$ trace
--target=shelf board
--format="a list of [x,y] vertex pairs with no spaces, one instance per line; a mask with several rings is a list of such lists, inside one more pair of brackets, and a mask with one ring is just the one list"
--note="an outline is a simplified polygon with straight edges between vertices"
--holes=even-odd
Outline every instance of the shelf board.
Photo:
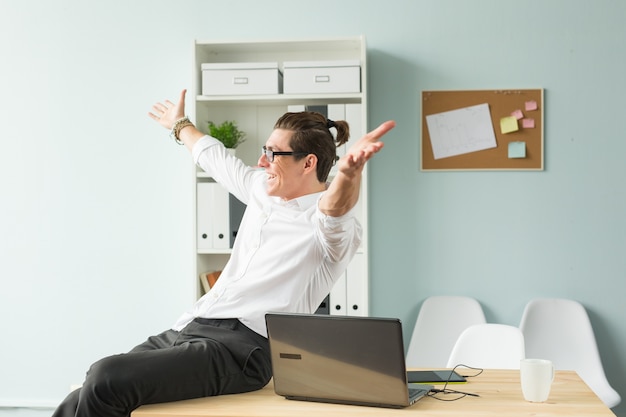
[[233,249],[198,249],[197,252],[198,255],[206,255],[225,254],[231,254],[232,250]]
[[222,105],[232,103],[232,104],[261,105],[288,105],[309,104],[318,105],[331,104],[360,103],[362,100],[362,93],[339,93],[335,94],[299,94],[257,95],[223,96],[206,96],[200,95],[195,98],[198,105],[205,104],[209,105],[214,104]]
[[196,60],[197,64],[208,62],[276,62],[310,60],[364,59],[364,37],[333,38],[312,40],[260,40],[244,42],[234,41],[221,41],[213,42],[195,41]]

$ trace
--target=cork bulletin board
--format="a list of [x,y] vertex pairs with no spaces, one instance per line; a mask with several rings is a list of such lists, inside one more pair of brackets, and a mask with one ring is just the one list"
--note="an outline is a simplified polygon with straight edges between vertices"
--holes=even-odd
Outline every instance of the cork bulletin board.
[[544,169],[544,148],[543,127],[544,89],[512,89],[502,90],[422,91],[421,139],[421,167],[422,171],[451,170],[528,170],[539,171]]

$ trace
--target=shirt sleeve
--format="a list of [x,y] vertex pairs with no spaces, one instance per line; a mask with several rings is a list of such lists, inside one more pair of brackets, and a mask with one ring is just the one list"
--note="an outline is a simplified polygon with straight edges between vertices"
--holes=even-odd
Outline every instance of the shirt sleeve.
[[[207,156],[204,153],[204,151],[213,146],[219,146],[220,142],[216,139],[210,136],[206,135],[200,139],[194,146],[192,150],[192,157],[195,164],[201,167],[201,163],[200,159]],[[207,161],[201,161],[204,162],[209,162]]]
[[340,262],[347,258],[348,262],[356,252],[362,241],[362,228],[355,216],[355,208],[353,208],[347,213],[339,217],[335,217],[324,214],[317,205],[315,217],[320,240],[323,244],[327,256],[334,262]]
[[220,141],[210,136],[206,135],[196,143],[192,149],[192,156],[194,163],[198,166],[217,182],[223,186],[232,194],[245,204],[247,204],[254,181],[262,172],[246,165],[239,159],[229,153]]

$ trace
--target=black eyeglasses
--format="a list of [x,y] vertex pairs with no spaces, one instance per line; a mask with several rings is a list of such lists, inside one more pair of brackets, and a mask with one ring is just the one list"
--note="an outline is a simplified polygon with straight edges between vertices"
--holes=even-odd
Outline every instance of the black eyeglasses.
[[273,163],[275,155],[276,156],[285,155],[306,155],[308,154],[303,152],[285,151],[274,151],[269,149],[265,146],[263,146],[262,149],[262,155],[265,155],[266,158],[269,163]]

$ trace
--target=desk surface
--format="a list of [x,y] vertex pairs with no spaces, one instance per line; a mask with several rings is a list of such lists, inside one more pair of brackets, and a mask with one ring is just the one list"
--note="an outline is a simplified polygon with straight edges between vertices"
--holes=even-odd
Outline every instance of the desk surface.
[[132,413],[132,417],[292,417],[343,417],[380,416],[417,415],[421,417],[436,416],[462,416],[466,417],[479,416],[572,416],[594,417],[599,416],[615,416],[577,375],[574,371],[557,371],[548,401],[544,403],[529,403],[523,399],[517,370],[485,370],[480,376],[469,378],[467,384],[448,386],[453,389],[479,394],[480,397],[467,396],[456,401],[440,401],[431,397],[423,398],[412,406],[402,409],[392,409],[307,402],[288,400],[275,394],[271,383],[261,390],[249,393],[196,399],[176,402],[142,406]]

